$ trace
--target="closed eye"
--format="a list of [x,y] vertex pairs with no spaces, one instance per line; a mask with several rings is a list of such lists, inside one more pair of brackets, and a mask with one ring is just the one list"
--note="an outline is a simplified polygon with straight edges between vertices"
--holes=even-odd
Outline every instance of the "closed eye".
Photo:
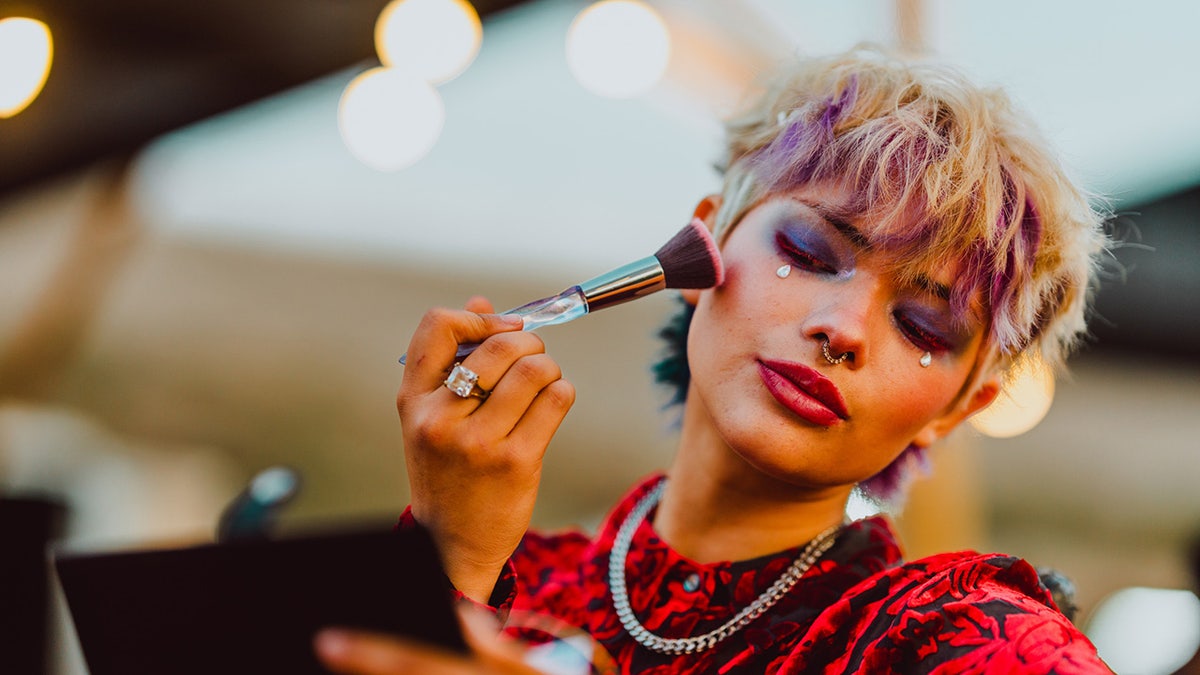
[[895,317],[897,325],[906,338],[919,349],[932,352],[940,352],[952,349],[952,345],[945,339],[931,332],[903,314],[897,313]]
[[818,258],[794,241],[783,231],[778,231],[775,236],[776,244],[782,254],[789,258],[793,265],[809,271],[828,274],[834,274],[838,271],[832,266]]

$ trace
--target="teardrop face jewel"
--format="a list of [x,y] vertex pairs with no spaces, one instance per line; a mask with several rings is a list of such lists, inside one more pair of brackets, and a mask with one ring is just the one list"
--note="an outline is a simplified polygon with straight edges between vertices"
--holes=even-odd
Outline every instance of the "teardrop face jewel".
[[932,356],[930,352],[925,352],[920,358],[919,362],[922,367],[929,367],[932,362]]
[[785,264],[778,268],[775,273],[778,277],[782,279],[788,277],[791,271],[791,265]]

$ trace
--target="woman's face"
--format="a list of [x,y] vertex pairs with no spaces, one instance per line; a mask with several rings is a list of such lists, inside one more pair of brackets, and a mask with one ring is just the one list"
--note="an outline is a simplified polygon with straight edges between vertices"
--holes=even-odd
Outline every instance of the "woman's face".
[[[760,472],[795,485],[817,488],[854,485],[882,470],[911,442],[927,446],[992,399],[998,389],[994,378],[960,396],[982,347],[983,317],[973,316],[965,323],[952,317],[945,289],[953,279],[954,269],[933,269],[915,285],[901,285],[885,269],[886,254],[872,249],[855,228],[856,216],[843,214],[851,194],[832,186],[809,186],[768,199],[747,213],[721,247],[727,278],[720,287],[688,296],[697,303],[689,334],[688,355],[692,376],[687,405],[706,417],[725,444]],[[823,341],[830,341],[830,355],[849,354],[841,364],[832,364],[821,354]],[[927,367],[920,364],[926,351],[932,356]],[[790,274],[780,276],[783,265],[790,265]]]

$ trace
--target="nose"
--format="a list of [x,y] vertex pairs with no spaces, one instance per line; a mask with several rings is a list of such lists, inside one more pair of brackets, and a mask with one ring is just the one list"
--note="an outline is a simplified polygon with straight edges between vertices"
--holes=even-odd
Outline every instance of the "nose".
[[802,326],[803,335],[810,339],[818,362],[824,361],[830,365],[842,364],[855,369],[863,367],[870,357],[870,343],[871,327],[876,315],[883,316],[884,312],[880,308],[880,289],[877,281],[863,277],[859,279],[850,279],[827,285],[820,297],[812,305],[813,310]]

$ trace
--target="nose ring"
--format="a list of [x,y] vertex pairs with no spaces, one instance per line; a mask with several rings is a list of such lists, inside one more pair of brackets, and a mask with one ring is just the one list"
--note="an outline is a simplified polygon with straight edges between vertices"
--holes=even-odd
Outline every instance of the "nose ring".
[[830,351],[830,342],[827,337],[822,344],[822,353],[827,362],[832,365],[836,365],[841,363],[847,359],[851,352],[845,352],[836,357],[833,356]]

